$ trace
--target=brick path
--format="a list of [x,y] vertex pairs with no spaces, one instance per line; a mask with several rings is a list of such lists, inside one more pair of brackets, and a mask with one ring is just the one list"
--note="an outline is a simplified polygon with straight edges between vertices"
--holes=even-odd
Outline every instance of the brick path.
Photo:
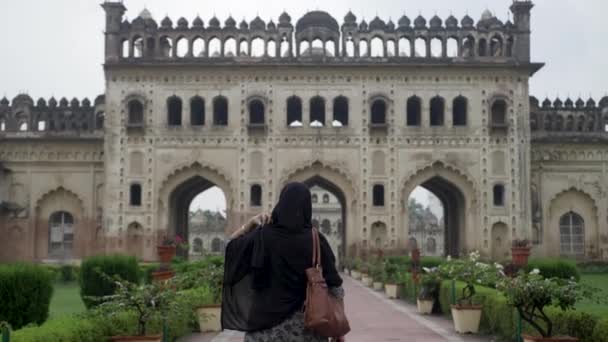
[[[427,342],[439,342],[448,341],[452,342],[491,341],[489,337],[473,336],[464,336],[456,334],[453,330],[451,321],[443,317],[431,316],[422,316],[417,313],[415,307],[398,300],[389,300],[383,293],[374,291],[362,285],[348,276],[344,276],[344,287],[346,294],[346,309],[352,330],[346,337],[347,342],[403,341],[414,342],[422,341]],[[244,337],[241,333],[226,331],[216,336],[210,335],[202,335],[192,336],[179,341],[181,342],[242,342]]]

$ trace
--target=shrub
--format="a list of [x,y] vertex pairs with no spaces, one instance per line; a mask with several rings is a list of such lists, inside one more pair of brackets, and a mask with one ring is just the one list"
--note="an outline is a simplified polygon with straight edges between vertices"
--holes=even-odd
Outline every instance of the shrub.
[[556,309],[549,310],[549,315],[554,323],[556,336],[564,335],[579,338],[581,342],[594,342],[598,340],[592,338],[596,326],[598,322],[596,317],[587,313],[578,311],[563,311]]
[[590,341],[597,342],[608,342],[608,319],[604,317],[604,319],[598,321],[595,327],[594,328]]
[[59,269],[60,279],[61,281],[66,282],[71,282],[76,280],[78,275],[78,271],[77,267],[70,265],[62,265]]
[[420,266],[422,267],[429,268],[433,268],[438,267],[447,261],[443,258],[441,257],[427,256],[423,256],[422,258],[421,256]]
[[540,258],[536,259],[531,259],[525,269],[526,273],[535,269],[539,270],[541,275],[546,278],[552,278],[569,279],[573,276],[576,281],[580,281],[580,274],[575,261],[562,258]]
[[150,263],[148,264],[140,264],[141,274],[142,278],[142,282],[145,284],[149,284],[153,281],[152,273],[156,271],[160,268],[160,264],[158,263]]
[[603,274],[608,273],[608,262],[600,261],[591,261],[589,262],[579,263],[577,266],[581,273],[590,274]]
[[49,307],[53,291],[52,276],[44,267],[28,264],[12,264],[8,265],[0,265],[0,321],[7,321],[14,329],[18,329],[28,324],[32,323],[41,324],[48,318]]
[[112,277],[117,276],[124,280],[134,283],[139,283],[140,275],[140,270],[136,258],[129,256],[114,255],[112,256],[96,256],[85,259],[82,263],[79,280],[82,299],[86,307],[90,308],[95,305],[95,301],[90,297],[100,297],[113,294],[115,289],[115,284],[103,277],[102,273]]

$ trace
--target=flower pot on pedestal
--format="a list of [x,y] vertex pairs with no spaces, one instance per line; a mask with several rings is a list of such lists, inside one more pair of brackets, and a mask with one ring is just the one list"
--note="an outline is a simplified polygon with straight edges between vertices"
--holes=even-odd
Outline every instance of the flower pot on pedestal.
[[384,288],[384,284],[381,282],[373,282],[373,289],[377,291],[379,291],[383,289]]
[[153,336],[115,336],[110,338],[110,341],[115,342],[161,342],[162,335],[155,335]]
[[217,332],[221,331],[221,304],[215,305],[209,305],[203,306],[197,309],[200,331],[203,332]]
[[434,300],[425,300],[417,299],[417,308],[419,313],[423,314],[427,314],[427,315],[432,313],[434,302]]
[[459,333],[465,334],[466,333],[476,333],[479,331],[479,327],[481,318],[482,306],[480,305],[452,305],[451,309],[455,330]]
[[351,270],[351,277],[356,280],[359,280],[361,276],[360,272],[359,272],[355,270]]
[[170,264],[173,258],[175,257],[176,253],[176,246],[170,246],[160,245],[162,246],[157,246],[157,252],[159,259],[161,263],[166,265]]
[[533,336],[522,334],[523,341],[526,342],[578,342],[579,340],[578,338],[568,337],[541,337]]
[[514,265],[521,266],[519,267],[524,266],[528,264],[528,259],[530,255],[530,250],[532,249],[528,246],[529,247],[513,247],[511,248],[512,252],[512,260]]
[[362,274],[362,281],[363,285],[370,287],[372,286],[372,278],[368,275],[364,274],[363,276]]
[[171,270],[161,270],[153,272],[152,273],[152,277],[154,281],[165,281],[170,279],[174,277],[175,276],[175,272]]
[[398,294],[398,285],[394,284],[385,284],[385,292],[389,299],[396,299]]

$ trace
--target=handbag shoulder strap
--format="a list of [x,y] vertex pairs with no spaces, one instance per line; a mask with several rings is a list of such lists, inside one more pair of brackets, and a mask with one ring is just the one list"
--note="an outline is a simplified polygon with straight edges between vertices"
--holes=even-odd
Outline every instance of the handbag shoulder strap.
[[317,268],[320,266],[321,260],[320,242],[319,238],[319,234],[316,228],[312,228],[312,240],[313,244],[312,259],[312,266]]

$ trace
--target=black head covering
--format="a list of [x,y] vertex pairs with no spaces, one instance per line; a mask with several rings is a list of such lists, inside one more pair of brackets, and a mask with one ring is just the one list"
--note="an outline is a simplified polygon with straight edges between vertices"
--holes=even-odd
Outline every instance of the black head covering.
[[[307,185],[300,183],[290,183],[282,190],[279,200],[272,213],[272,223],[231,241],[226,248],[226,253],[222,309],[222,325],[224,329],[247,331],[253,331],[270,328],[280,323],[302,307],[306,296],[306,268],[312,267],[312,233],[311,229],[312,211],[311,195]],[[323,274],[329,287],[341,286],[342,281],[335,267],[335,257],[325,237],[320,233]]]

